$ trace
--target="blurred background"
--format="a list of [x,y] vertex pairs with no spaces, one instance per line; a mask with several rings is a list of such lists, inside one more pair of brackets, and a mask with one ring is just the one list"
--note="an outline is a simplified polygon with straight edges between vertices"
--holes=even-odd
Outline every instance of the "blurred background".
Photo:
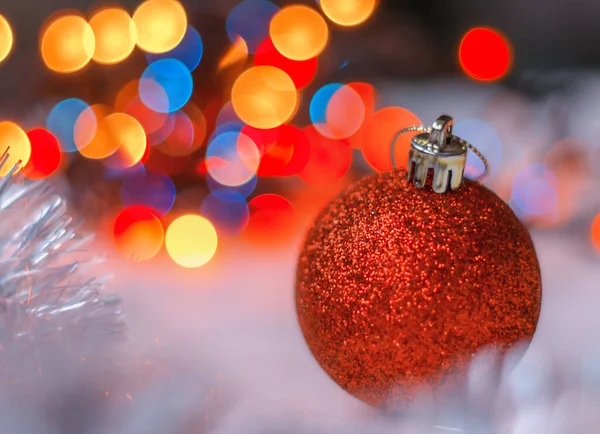
[[[98,234],[98,252],[110,255],[105,271],[115,274],[113,288],[123,294],[136,351],[145,346],[166,348],[170,358],[191,353],[191,368],[172,367],[185,384],[193,371],[204,379],[226,378],[231,386],[216,408],[205,403],[207,418],[199,432],[416,432],[443,432],[445,427],[407,428],[365,407],[336,387],[313,361],[296,323],[293,296],[295,263],[304,233],[319,210],[346,185],[368,174],[404,165],[411,135],[401,138],[390,161],[391,141],[396,132],[410,125],[430,124],[443,112],[455,117],[455,134],[475,144],[491,162],[491,175],[483,182],[505,200],[533,233],[544,275],[544,301],[540,326],[517,382],[509,383],[518,409],[500,417],[505,433],[556,432],[587,433],[598,424],[591,411],[600,400],[582,385],[597,384],[597,263],[600,244],[600,145],[600,102],[599,3],[561,0],[517,2],[404,0],[222,1],[129,0],[106,2],[82,0],[21,0],[0,4],[0,155],[10,146],[10,162],[20,161],[26,177],[46,180],[68,197],[73,213],[84,218],[86,227]],[[123,392],[123,402],[138,405],[140,427],[157,422],[150,416],[165,408],[150,396],[140,402]],[[174,430],[179,408],[197,408],[171,388],[154,390],[157,395],[178,396],[188,407],[173,405],[158,426],[164,432],[191,432]],[[467,177],[478,178],[484,166],[469,153]],[[131,423],[122,432],[151,432]]]

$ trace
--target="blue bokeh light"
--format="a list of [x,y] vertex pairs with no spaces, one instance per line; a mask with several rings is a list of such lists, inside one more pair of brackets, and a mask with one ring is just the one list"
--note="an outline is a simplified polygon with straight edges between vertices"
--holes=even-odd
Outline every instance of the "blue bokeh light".
[[[476,118],[471,118],[457,121],[453,128],[453,134],[475,145],[480,152],[486,157],[489,163],[490,167],[489,177],[493,176],[495,172],[501,165],[503,156],[503,145],[500,136],[494,127],[487,122]],[[470,179],[475,179],[482,175],[484,171],[484,165],[480,158],[475,155],[470,149],[467,155],[467,161],[465,171],[465,176]]]
[[244,40],[248,48],[248,52],[254,54],[259,46],[269,35],[269,25],[272,18],[279,10],[278,6],[266,0],[245,0],[234,7],[230,12],[226,20],[226,30],[231,43],[235,43],[238,37]]
[[513,180],[512,193],[510,204],[520,218],[536,217],[557,218],[559,213],[559,200],[556,186],[558,181],[550,169],[540,163],[536,163],[526,167],[519,171]]
[[250,196],[254,191],[257,185],[258,181],[258,176],[254,175],[249,181],[240,185],[231,187],[229,186],[222,185],[208,174],[207,173],[206,179],[206,183],[212,194],[218,197],[222,197],[226,200],[229,191],[233,191],[239,193],[242,197],[246,198]]
[[[139,93],[141,101],[149,108],[160,113],[169,113],[180,109],[188,102],[191,97],[193,89],[193,82],[191,74],[187,66],[177,59],[169,59],[158,60],[149,65],[143,73],[139,85]],[[165,103],[164,93],[168,101]]]
[[[59,141],[62,151],[67,152],[74,152],[78,150],[75,142],[74,131],[75,125],[78,118],[84,110],[88,109],[90,106],[81,99],[73,98],[69,98],[60,102],[53,107],[48,116],[46,122],[46,127]],[[96,128],[96,125],[89,125],[90,128]]]
[[123,180],[121,188],[121,201],[124,206],[137,205],[146,205],[153,208],[163,215],[167,213],[173,206],[175,199],[175,186],[169,177],[164,174],[147,170],[142,171],[136,171],[127,175]]
[[309,108],[310,119],[313,124],[326,124],[327,120],[326,116],[328,104],[333,96],[339,89],[343,87],[343,84],[339,83],[331,83],[322,87],[316,91],[311,100]]
[[190,25],[188,27],[183,39],[174,49],[165,53],[158,54],[152,53],[146,53],[149,64],[163,59],[175,59],[180,61],[187,67],[190,72],[194,71],[198,66],[202,58],[204,50],[202,38],[196,29]]
[[205,198],[200,209],[201,214],[210,220],[213,224],[218,232],[227,235],[237,235],[244,229],[248,222],[249,216],[249,209],[245,197],[236,191],[227,189],[218,190],[218,194],[212,193]]

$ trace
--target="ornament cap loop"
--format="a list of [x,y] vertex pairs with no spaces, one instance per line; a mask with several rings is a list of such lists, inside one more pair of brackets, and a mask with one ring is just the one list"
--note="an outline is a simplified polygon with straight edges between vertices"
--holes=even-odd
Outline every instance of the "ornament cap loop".
[[463,182],[467,156],[467,142],[451,134],[454,120],[449,115],[441,115],[433,124],[431,128],[427,128],[423,133],[417,135],[412,139],[408,162],[407,179],[419,188],[425,187],[430,170],[433,171],[432,189],[437,193],[446,193],[449,188],[453,190],[459,189]]

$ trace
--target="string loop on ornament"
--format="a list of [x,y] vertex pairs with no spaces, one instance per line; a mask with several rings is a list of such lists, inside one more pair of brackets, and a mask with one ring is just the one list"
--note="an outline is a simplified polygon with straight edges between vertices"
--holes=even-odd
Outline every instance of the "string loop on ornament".
[[[430,127],[421,126],[411,126],[398,131],[395,135],[392,140],[390,151],[390,155],[393,169],[398,169],[395,157],[395,146],[400,136],[409,132],[419,132],[431,134],[433,129]],[[489,163],[486,157],[474,146],[463,139],[450,133],[445,137],[449,140],[453,139],[462,145],[467,147],[469,149],[481,160],[484,165],[484,172],[478,177],[473,180],[480,181],[487,177],[489,173]]]

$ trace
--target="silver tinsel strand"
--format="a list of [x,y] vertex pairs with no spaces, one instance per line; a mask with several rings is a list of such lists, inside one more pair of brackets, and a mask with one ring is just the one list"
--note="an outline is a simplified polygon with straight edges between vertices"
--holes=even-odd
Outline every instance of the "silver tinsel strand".
[[[93,236],[83,236],[78,233],[78,224],[67,213],[65,199],[55,193],[45,181],[29,181],[16,171],[16,166],[8,175],[0,179],[0,369],[11,371],[8,365],[33,363],[39,371],[43,357],[39,352],[47,348],[63,357],[68,351],[79,357],[85,357],[87,351],[98,351],[100,342],[114,342],[115,337],[122,336],[124,330],[119,298],[103,295],[104,278],[98,278],[90,273],[100,260],[87,253],[86,248]],[[6,164],[8,156],[6,151],[0,158],[0,169]]]

